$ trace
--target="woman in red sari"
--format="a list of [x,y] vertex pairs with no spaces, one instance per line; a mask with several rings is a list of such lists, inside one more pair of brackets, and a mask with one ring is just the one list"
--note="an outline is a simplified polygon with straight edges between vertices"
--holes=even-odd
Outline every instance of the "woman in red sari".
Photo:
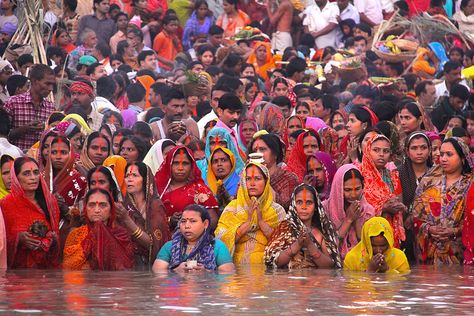
[[112,196],[106,191],[102,189],[91,189],[86,195],[84,203],[84,209],[86,224],[71,231],[66,241],[64,249],[64,256],[63,267],[67,269],[84,270],[128,270],[133,268],[134,264],[133,256],[134,248],[129,235],[126,229],[115,223],[116,212],[114,202]]
[[306,169],[307,157],[314,155],[317,151],[324,151],[324,147],[317,132],[311,129],[304,132],[298,136],[296,143],[291,152],[288,158],[287,165],[287,169],[297,175],[299,182],[303,182],[306,173]]
[[167,216],[170,217],[177,213],[174,217],[179,217],[187,205],[192,204],[198,204],[207,208],[211,217],[211,223],[212,231],[217,225],[218,215],[217,211],[219,206],[211,190],[207,187],[202,179],[200,170],[197,166],[193,156],[189,149],[183,146],[175,146],[166,156],[165,160],[155,175],[158,193],[165,207]]
[[54,268],[59,266],[59,247],[58,242],[59,220],[59,207],[54,197],[49,191],[45,182],[40,175],[39,167],[35,160],[28,157],[21,157],[16,159],[12,167],[11,176],[11,193],[0,201],[0,207],[4,218],[6,231],[8,264],[8,268]]
[[69,207],[74,205],[85,193],[87,186],[87,180],[75,169],[75,156],[69,140],[64,136],[56,136],[51,142],[47,164],[44,173],[45,179],[49,189],[54,193],[58,193]]

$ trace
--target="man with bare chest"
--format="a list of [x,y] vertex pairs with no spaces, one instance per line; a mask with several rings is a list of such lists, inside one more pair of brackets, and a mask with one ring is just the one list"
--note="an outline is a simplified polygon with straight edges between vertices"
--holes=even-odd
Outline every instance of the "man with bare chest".
[[293,15],[293,7],[291,3],[287,0],[266,0],[265,3],[267,10],[269,20],[272,26],[276,28],[276,32],[272,33],[272,49],[280,52],[281,54],[288,47],[292,47],[291,26]]

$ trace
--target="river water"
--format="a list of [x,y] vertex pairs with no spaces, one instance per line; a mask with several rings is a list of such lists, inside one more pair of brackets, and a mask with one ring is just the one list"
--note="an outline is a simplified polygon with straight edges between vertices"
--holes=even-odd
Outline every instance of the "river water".
[[260,266],[239,268],[234,275],[198,274],[165,274],[157,275],[147,272],[110,272],[29,270],[3,272],[0,276],[0,313],[49,314],[95,315],[99,314],[138,315],[150,314],[173,315],[200,313],[206,315],[264,314],[283,315],[318,314],[426,314],[437,315],[446,314],[457,315],[474,313],[474,269],[459,267],[417,267],[408,275],[383,275],[325,270],[286,272],[267,272]]

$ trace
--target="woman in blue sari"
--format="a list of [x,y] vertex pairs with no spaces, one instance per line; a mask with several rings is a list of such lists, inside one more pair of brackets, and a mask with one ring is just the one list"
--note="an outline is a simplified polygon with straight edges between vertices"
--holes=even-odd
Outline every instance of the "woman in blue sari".
[[212,14],[209,10],[207,2],[204,0],[197,0],[195,3],[194,10],[191,16],[187,21],[184,28],[183,37],[183,46],[186,51],[192,48],[194,43],[199,37],[206,38],[210,27],[214,24],[214,18]]

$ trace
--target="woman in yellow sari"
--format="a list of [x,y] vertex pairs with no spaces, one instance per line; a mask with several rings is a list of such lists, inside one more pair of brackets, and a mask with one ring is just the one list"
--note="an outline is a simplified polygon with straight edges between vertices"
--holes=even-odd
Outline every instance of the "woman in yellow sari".
[[274,230],[286,216],[285,211],[282,206],[273,202],[273,197],[270,185],[269,173],[266,167],[258,163],[249,162],[243,172],[236,199],[230,202],[224,210],[219,220],[215,233],[216,237],[224,242],[231,253],[235,264],[250,263],[258,263],[263,264],[265,246]]
[[271,49],[271,44],[267,42],[257,41],[254,45],[254,50],[250,55],[247,61],[248,63],[253,65],[257,74],[266,82],[269,79],[268,72],[275,68],[276,68],[275,61],[272,54]]
[[364,223],[361,234],[361,240],[346,256],[344,262],[344,270],[376,272],[384,273],[386,272],[393,273],[404,273],[410,271],[409,263],[403,251],[393,247],[394,239],[393,230],[389,222],[384,217],[373,217]]

